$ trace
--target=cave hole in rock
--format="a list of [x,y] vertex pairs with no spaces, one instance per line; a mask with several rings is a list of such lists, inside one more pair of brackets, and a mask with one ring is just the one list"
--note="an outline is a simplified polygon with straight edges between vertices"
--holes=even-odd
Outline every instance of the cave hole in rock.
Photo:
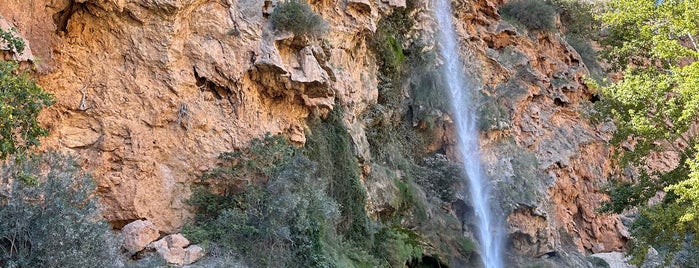
[[120,230],[125,226],[130,223],[137,220],[146,220],[146,218],[134,218],[130,219],[123,219],[113,220],[109,221],[109,224],[113,230]]
[[414,258],[407,262],[406,264],[408,268],[449,268],[449,266],[443,263],[436,258],[432,256],[423,256],[420,258]]
[[207,77],[200,76],[195,67],[193,71],[196,81],[196,85],[203,91],[208,91],[212,92],[215,98],[219,100],[223,99],[225,97],[227,98],[233,92],[228,88],[220,85],[206,78]]
[[542,94],[538,94],[536,95],[532,95],[531,100],[531,102],[542,103],[544,100],[544,95]]
[[556,251],[552,251],[545,253],[540,257],[545,258],[554,258],[559,257],[559,253]]
[[53,17],[54,24],[56,25],[56,34],[67,33],[67,27],[70,20],[75,13],[81,10],[87,11],[87,3],[79,3],[74,0],[71,0],[67,6],[62,10],[54,14]]
[[569,104],[568,103],[564,101],[560,98],[556,97],[558,98],[554,98],[554,103],[556,106],[565,107]]

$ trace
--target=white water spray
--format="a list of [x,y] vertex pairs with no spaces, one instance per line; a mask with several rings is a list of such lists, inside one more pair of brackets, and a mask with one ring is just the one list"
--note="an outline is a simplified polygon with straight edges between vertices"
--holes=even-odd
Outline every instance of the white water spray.
[[486,268],[503,268],[502,253],[503,229],[500,225],[500,221],[494,216],[488,201],[489,196],[488,183],[483,171],[480,159],[476,110],[473,101],[473,92],[467,87],[465,73],[459,58],[457,38],[452,21],[451,5],[450,0],[435,0],[435,12],[436,20],[440,28],[440,33],[438,41],[441,47],[440,54],[444,61],[443,71],[446,84],[450,93],[452,105],[454,121],[457,133],[459,151],[463,158],[464,166],[469,182],[469,191],[472,203],[474,207],[478,225],[478,234],[481,246],[481,258]]

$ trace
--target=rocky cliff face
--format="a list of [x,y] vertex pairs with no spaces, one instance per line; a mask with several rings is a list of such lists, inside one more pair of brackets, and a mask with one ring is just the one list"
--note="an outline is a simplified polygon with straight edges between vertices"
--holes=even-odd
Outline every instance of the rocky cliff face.
[[515,28],[505,21],[497,20],[496,7],[499,3],[480,1],[469,7],[470,11],[458,14],[464,23],[463,34],[467,42],[466,49],[472,52],[482,85],[482,117],[484,161],[492,178],[497,181],[502,206],[509,215],[507,221],[514,248],[528,256],[539,256],[555,253],[571,242],[581,252],[622,251],[628,235],[617,216],[596,214],[595,210],[605,197],[599,189],[611,172],[609,149],[607,145],[613,126],[607,124],[593,125],[584,115],[596,98],[595,92],[584,84],[590,75],[577,52],[558,35],[539,32],[528,32],[524,29]]
[[[244,145],[251,139],[268,133],[281,134],[299,144],[305,143],[306,118],[341,105],[345,109],[344,123],[353,139],[357,156],[367,168],[372,160],[361,115],[377,102],[378,69],[376,57],[369,49],[368,38],[375,33],[379,18],[407,4],[403,1],[368,1],[364,0],[310,1],[316,11],[328,21],[330,32],[322,39],[314,40],[273,31],[267,18],[276,1],[250,0],[233,1],[185,0],[65,0],[37,1],[7,0],[0,8],[0,15],[29,41],[39,84],[57,97],[57,103],[42,114],[42,122],[51,130],[43,146],[79,154],[98,182],[105,217],[117,227],[136,219],[147,218],[167,233],[178,229],[189,216],[185,202],[192,182],[203,172],[216,166],[216,155]],[[581,114],[595,94],[583,84],[587,72],[578,54],[557,35],[519,30],[500,19],[497,10],[501,0],[454,1],[463,54],[480,88],[482,107],[482,144],[485,164],[495,183],[505,213],[513,249],[528,257],[552,256],[558,251],[602,252],[622,249],[626,241],[625,231],[616,216],[597,215],[594,210],[605,196],[597,190],[610,172],[609,151],[606,145],[611,126],[590,124]],[[447,121],[434,131],[439,136],[429,150],[443,149],[450,153],[456,140]],[[428,2],[418,1],[423,12],[418,17],[429,17]],[[415,28],[435,32],[427,19]]]

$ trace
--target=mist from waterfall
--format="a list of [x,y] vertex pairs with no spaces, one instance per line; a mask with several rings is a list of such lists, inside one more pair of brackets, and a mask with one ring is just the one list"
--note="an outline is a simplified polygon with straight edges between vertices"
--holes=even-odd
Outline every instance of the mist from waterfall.
[[482,168],[479,149],[479,131],[477,121],[477,109],[475,105],[473,88],[469,88],[469,80],[460,60],[457,39],[452,20],[451,4],[449,0],[435,0],[434,11],[440,32],[438,42],[440,49],[440,55],[444,62],[443,71],[445,82],[451,98],[452,108],[452,114],[457,133],[459,151],[463,158],[463,163],[468,181],[469,194],[477,217],[477,234],[481,247],[481,258],[486,268],[503,268],[503,234],[504,230],[499,219],[494,215],[488,201],[489,197],[489,188],[487,179]]

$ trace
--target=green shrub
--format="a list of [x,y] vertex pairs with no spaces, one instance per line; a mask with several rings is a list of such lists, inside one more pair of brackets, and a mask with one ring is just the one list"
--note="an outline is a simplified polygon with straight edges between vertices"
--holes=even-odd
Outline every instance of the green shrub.
[[[359,263],[367,263],[368,268],[374,265],[371,258],[363,257],[369,254],[345,242],[334,229],[347,219],[335,200],[329,196],[328,177],[318,175],[316,163],[308,159],[299,148],[294,147],[281,136],[268,136],[263,139],[254,139],[249,147],[235,152],[222,154],[221,158],[228,163],[202,177],[202,185],[196,186],[189,203],[196,208],[195,222],[185,227],[183,231],[193,240],[222,251],[232,251],[244,258],[246,262],[254,267],[351,267]],[[236,190],[240,183],[252,182],[242,191]],[[367,216],[353,213],[352,217]]]
[[0,61],[0,160],[4,159],[13,154],[24,154],[28,148],[39,144],[38,138],[47,134],[47,131],[38,124],[37,117],[40,111],[45,107],[52,104],[52,95],[45,92],[30,79],[26,73],[19,73],[17,64],[13,62]]
[[420,242],[422,239],[419,235],[412,231],[399,226],[393,226],[384,228],[376,234],[377,242],[374,251],[377,256],[381,256],[386,263],[386,267],[405,267],[405,264],[412,259],[418,259],[422,258],[423,251]]
[[280,2],[274,9],[270,16],[270,20],[275,30],[290,31],[299,36],[303,35],[313,37],[317,37],[326,33],[328,28],[327,24],[322,17],[314,12],[311,8],[309,4],[302,0],[287,0],[289,1]]
[[337,228],[338,232],[350,241],[362,246],[371,244],[372,232],[365,207],[366,199],[366,191],[360,182],[359,165],[351,143],[350,137],[342,123],[342,108],[338,105],[324,121],[314,123],[306,144],[305,153],[310,158],[318,163],[319,168],[316,176],[328,179],[328,194],[339,203],[341,211],[341,218]]
[[4,42],[9,49],[12,50],[17,53],[20,54],[24,51],[25,47],[25,43],[23,39],[16,36],[11,32],[13,31],[6,31],[2,29],[0,29],[0,43]]
[[517,0],[508,3],[500,8],[500,13],[507,19],[511,19],[523,25],[530,30],[541,30],[550,31],[555,29],[555,25],[556,11],[553,6],[550,5],[541,0]]
[[476,242],[470,238],[466,237],[462,237],[459,239],[460,245],[460,249],[464,252],[461,252],[465,255],[470,255],[478,250],[478,246]]
[[[100,218],[94,192],[94,184],[89,176],[80,173],[73,159],[54,153],[49,153],[43,156],[31,158],[21,164],[11,161],[0,170],[0,184],[11,185],[9,192],[0,192],[0,247],[0,267],[113,267],[117,261],[117,247],[111,235],[109,225]],[[37,184],[32,187],[17,180],[19,176],[31,176]]]
[[392,13],[384,17],[378,22],[377,29],[371,41],[372,49],[376,56],[379,63],[379,70],[378,103],[392,108],[401,105],[403,100],[403,94],[400,87],[400,79],[405,69],[405,64],[408,58],[403,46],[406,41],[406,37],[415,22],[414,18],[409,14],[413,8],[410,2],[407,8],[395,8]]

